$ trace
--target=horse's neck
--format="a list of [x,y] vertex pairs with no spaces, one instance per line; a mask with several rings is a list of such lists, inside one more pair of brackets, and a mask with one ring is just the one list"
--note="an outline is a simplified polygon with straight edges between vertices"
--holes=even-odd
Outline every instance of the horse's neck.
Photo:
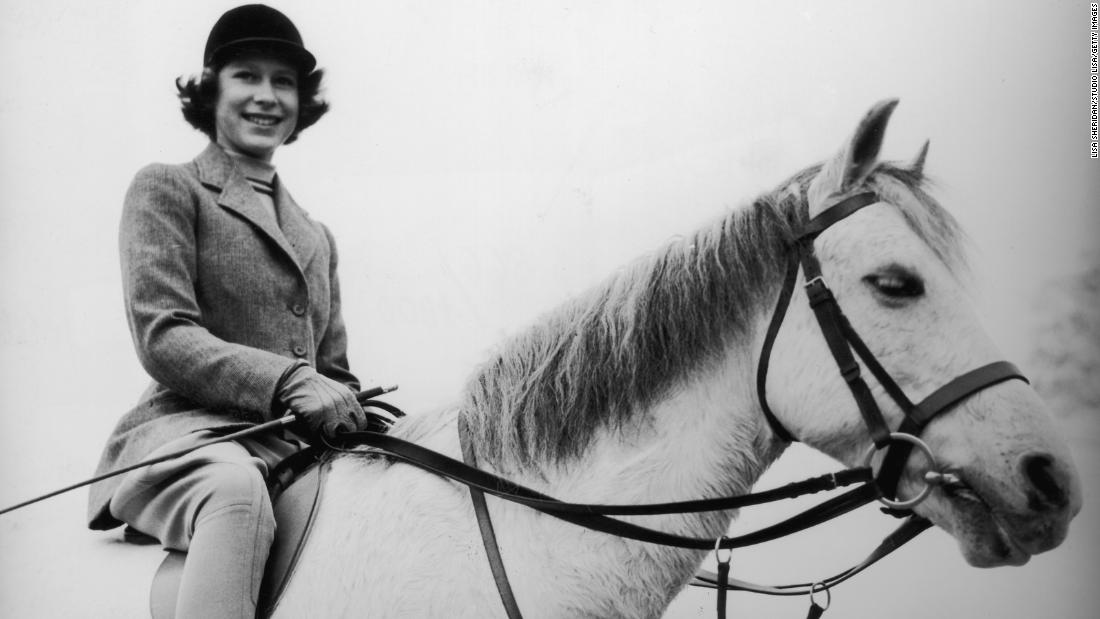
[[[755,348],[739,346],[722,360],[708,364],[626,425],[603,430],[580,458],[558,465],[548,465],[532,470],[501,469],[482,459],[478,466],[570,502],[639,504],[727,496],[746,492],[781,451],[766,428],[755,399],[753,360],[746,351]],[[512,503],[490,499],[489,506],[507,573],[525,614],[534,617],[580,616],[609,617],[659,616],[700,565],[707,551],[675,549],[596,533]],[[394,428],[394,434],[458,458],[459,451],[454,409],[407,417]],[[403,526],[437,527],[450,534],[463,529],[471,538],[464,543],[476,549],[477,526],[473,523],[468,494],[460,492],[449,496],[447,507],[438,512],[415,509],[401,515]],[[639,517],[623,519],[670,533],[716,539],[727,531],[733,512]],[[452,583],[456,590],[470,591],[462,602],[494,614],[502,610],[487,569],[471,572],[468,565],[434,572],[431,578]],[[348,538],[360,533],[337,532],[332,539],[343,540],[328,552],[342,552]],[[352,491],[327,493],[361,507]],[[447,601],[425,600],[425,605],[455,603],[453,590]],[[445,528],[437,520],[458,519]],[[431,552],[430,548],[415,548],[407,552]],[[370,495],[369,505],[377,505],[377,497]],[[447,486],[432,486],[436,492]]]
[[[580,460],[518,481],[538,487],[560,499],[573,502],[638,504],[727,496],[747,492],[779,452],[763,428],[744,359],[730,358],[690,379],[655,406],[639,415],[635,425],[605,431]],[[625,540],[599,539],[600,552],[592,552],[593,534],[551,518],[537,517],[519,507],[502,507],[507,519],[526,521],[513,533],[521,536],[546,535],[555,551],[542,554],[528,552],[526,573],[520,577],[519,589],[563,578],[573,579],[579,595],[589,596],[596,605],[600,596],[615,596],[604,601],[609,617],[613,608],[627,616],[647,616],[659,613],[697,568],[705,552],[674,549]],[[623,518],[655,529],[696,537],[717,538],[727,531],[733,512]],[[587,578],[600,585],[582,593]],[[532,539],[511,540],[522,547]],[[628,590],[633,599],[623,597]]]
[[639,503],[694,499],[740,493],[750,489],[763,470],[778,454],[767,453],[773,450],[756,407],[753,387],[744,370],[745,360],[732,357],[698,373],[650,409],[638,414],[636,424],[604,431],[586,454],[555,477],[551,473],[548,486],[556,486],[572,500],[594,502]]

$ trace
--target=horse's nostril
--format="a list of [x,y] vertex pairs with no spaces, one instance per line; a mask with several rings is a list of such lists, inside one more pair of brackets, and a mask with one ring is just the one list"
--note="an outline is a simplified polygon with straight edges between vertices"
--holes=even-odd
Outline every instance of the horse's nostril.
[[1060,482],[1051,457],[1045,454],[1033,454],[1023,458],[1021,462],[1021,469],[1025,477],[1031,483],[1031,489],[1028,493],[1028,507],[1035,511],[1045,511],[1064,508],[1068,503],[1068,493]]

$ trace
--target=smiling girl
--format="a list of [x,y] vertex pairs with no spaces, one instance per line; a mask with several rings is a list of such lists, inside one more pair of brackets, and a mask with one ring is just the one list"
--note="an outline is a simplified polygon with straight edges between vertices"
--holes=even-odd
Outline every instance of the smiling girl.
[[109,438],[99,465],[100,474],[294,412],[302,422],[300,432],[271,433],[197,449],[188,455],[96,484],[90,492],[89,525],[96,530],[125,525],[187,554],[175,617],[254,617],[259,590],[275,527],[265,481],[271,467],[319,436],[364,426],[364,413],[354,396],[360,385],[349,369],[336,266],[337,256],[332,234],[302,210],[284,187],[272,163],[274,153],[327,112],[327,104],[318,95],[322,75],[293,23],[283,14],[265,5],[247,5],[227,11],[214,25],[206,44],[202,76],[177,83],[185,120],[211,138],[208,147],[188,164],[147,166],[137,174],[126,196],[120,229],[120,249],[126,313],[138,357],[153,380],[134,409],[124,415]]

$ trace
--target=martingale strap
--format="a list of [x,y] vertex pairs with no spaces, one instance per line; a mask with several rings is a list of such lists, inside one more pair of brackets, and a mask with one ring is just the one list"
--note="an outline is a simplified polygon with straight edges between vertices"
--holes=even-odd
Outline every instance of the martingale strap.
[[[510,619],[523,619],[510,584],[496,538],[494,529],[483,491],[473,486],[468,486],[486,554],[502,603]],[[459,439],[465,464],[474,468],[477,464],[476,455],[469,439],[468,430],[464,419],[460,418],[458,422]]]
[[[509,619],[522,619],[503,564],[484,494],[492,494],[592,530],[639,541],[683,548],[726,550],[757,544],[786,536],[838,517],[874,500],[878,490],[871,481],[869,467],[850,469],[751,495],[660,504],[616,506],[565,503],[476,468],[476,456],[465,419],[458,419],[459,438],[465,462],[458,461],[433,451],[383,433],[357,432],[341,435],[342,444],[374,447],[385,455],[414,465],[425,470],[467,485],[471,494],[482,539],[498,591]],[[608,517],[598,511],[633,513],[685,513],[689,511],[714,511],[716,505],[726,505],[732,500],[742,499],[745,504],[757,504],[839,487],[862,481],[859,486],[775,525],[733,538],[721,537],[716,544],[713,540],[666,533]],[[724,616],[726,587],[729,565],[727,560],[720,576],[714,576],[707,585],[707,572],[698,573],[695,585],[719,587],[718,605],[719,617]],[[873,557],[845,572],[850,577],[880,557]],[[751,590],[753,586],[742,581],[731,581],[729,589]],[[349,451],[344,446],[328,445],[336,451]],[[908,539],[893,544],[892,550]],[[691,510],[679,509],[684,506],[692,506]]]
[[[727,579],[727,588],[775,596],[795,596],[808,595],[811,591],[831,588],[851,578],[885,557],[932,526],[931,522],[918,516],[910,516],[907,520],[888,536],[862,561],[851,568],[819,581],[784,585],[762,585],[735,579]],[[718,574],[705,570],[699,570],[690,585],[705,588],[718,588],[720,579]]]

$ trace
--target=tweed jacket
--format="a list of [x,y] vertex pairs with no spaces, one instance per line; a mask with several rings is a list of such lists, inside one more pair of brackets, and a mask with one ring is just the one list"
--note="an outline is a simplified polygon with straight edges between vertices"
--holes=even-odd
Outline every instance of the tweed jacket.
[[[275,214],[262,203],[232,159],[213,142],[195,160],[181,165],[152,164],[139,171],[126,194],[120,229],[120,247],[124,298],[129,326],[140,362],[153,379],[135,407],[123,416],[108,439],[96,474],[135,463],[164,443],[200,429],[234,430],[272,419],[277,387],[287,372],[308,363],[324,375],[358,390],[358,381],[348,368],[345,327],[341,314],[336,251],[331,232],[300,209],[280,183],[276,183]],[[91,486],[88,519],[92,529],[107,529],[122,524],[107,511],[109,502],[121,478],[115,477]]]

